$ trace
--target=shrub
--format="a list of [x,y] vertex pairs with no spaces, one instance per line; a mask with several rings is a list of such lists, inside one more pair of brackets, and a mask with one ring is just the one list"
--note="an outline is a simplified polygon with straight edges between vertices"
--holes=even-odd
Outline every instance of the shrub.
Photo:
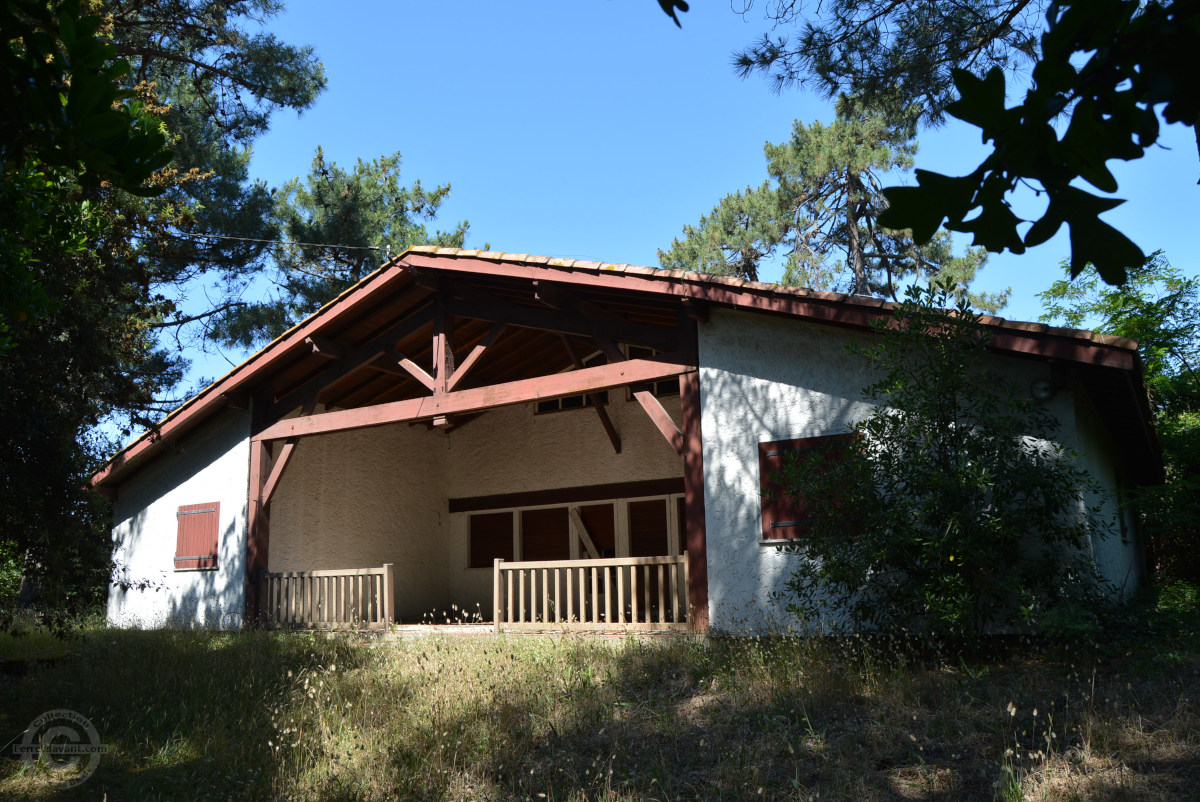
[[1050,623],[1078,629],[1102,597],[1098,578],[1087,556],[1090,541],[1107,533],[1098,505],[1088,506],[1100,489],[1056,440],[1060,424],[1052,413],[990,367],[987,331],[965,301],[956,302],[946,290],[913,287],[892,318],[877,326],[875,343],[851,349],[881,378],[862,391],[876,406],[874,412],[855,427],[848,454],[831,450],[787,462],[777,479],[812,515],[802,539],[790,547],[806,557],[788,582],[795,599],[790,609],[811,623],[832,616],[841,626],[914,635],[937,650],[968,648],[986,632],[1023,631]]

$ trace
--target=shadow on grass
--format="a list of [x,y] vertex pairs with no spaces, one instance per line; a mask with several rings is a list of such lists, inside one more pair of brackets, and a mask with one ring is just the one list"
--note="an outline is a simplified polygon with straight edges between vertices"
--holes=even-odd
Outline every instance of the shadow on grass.
[[[661,799],[995,799],[1010,776],[1033,784],[1054,782],[1053,771],[1068,774],[1082,798],[1186,798],[1200,781],[1196,710],[1178,708],[1198,674],[1195,655],[1149,678],[1137,662],[994,661],[975,670],[920,669],[871,653],[812,640],[679,638],[651,640],[432,637],[398,641],[272,633],[141,632],[98,630],[81,639],[71,659],[0,684],[0,727],[6,741],[46,710],[66,707],[89,717],[113,752],[103,757],[96,775],[78,789],[55,791],[24,775],[10,758],[0,762],[0,797],[147,799]],[[1054,762],[1030,756],[1048,736]]]
[[111,752],[101,758],[95,775],[75,789],[57,789],[34,774],[24,771],[8,745],[0,759],[0,798],[12,795],[40,799],[111,798],[265,798],[271,794],[278,765],[271,757],[268,742],[273,736],[271,709],[287,699],[289,672],[298,672],[314,659],[309,639],[254,632],[241,634],[194,631],[95,630],[67,643],[74,655],[54,663],[32,667],[24,676],[0,681],[0,742],[19,743],[25,728],[40,714],[61,707],[88,717]]

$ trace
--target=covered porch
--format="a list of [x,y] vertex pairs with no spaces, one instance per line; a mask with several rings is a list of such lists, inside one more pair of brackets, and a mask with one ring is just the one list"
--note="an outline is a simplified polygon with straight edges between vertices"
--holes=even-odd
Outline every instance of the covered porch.
[[431,260],[412,252],[384,271],[369,292],[351,290],[329,313],[284,336],[297,343],[294,359],[248,400],[252,421],[246,592],[248,613],[268,626],[386,629],[401,623],[489,622],[496,631],[626,631],[704,628],[708,619],[695,324],[705,311],[676,299],[614,291],[621,278],[583,271],[584,287],[561,284],[562,270],[505,272],[503,264],[475,259]]

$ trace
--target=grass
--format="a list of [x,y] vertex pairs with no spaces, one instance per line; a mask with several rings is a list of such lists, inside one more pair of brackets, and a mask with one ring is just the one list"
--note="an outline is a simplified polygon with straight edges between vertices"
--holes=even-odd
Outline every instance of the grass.
[[1167,589],[1152,609],[1130,618],[1098,645],[1036,646],[957,665],[919,665],[852,640],[669,638],[432,637],[395,640],[349,635],[89,630],[67,642],[70,656],[0,680],[0,742],[19,737],[29,722],[48,709],[67,708],[88,716],[111,749],[85,784],[66,790],[54,787],[45,772],[12,759],[10,745],[0,749],[0,799],[235,799],[368,800],[381,799],[955,799],[1011,800],[1190,799],[1200,785],[1200,631],[1195,590]]

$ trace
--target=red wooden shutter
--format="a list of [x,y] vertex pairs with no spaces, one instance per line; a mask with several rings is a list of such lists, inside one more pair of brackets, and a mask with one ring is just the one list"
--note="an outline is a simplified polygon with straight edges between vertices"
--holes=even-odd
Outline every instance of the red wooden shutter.
[[500,512],[498,513],[474,514],[470,516],[470,567],[492,567],[496,558],[512,561],[514,556],[513,539],[513,512]]
[[177,513],[177,543],[174,565],[175,569],[211,569],[217,567],[219,524],[219,501],[200,504],[184,505],[179,507]]
[[759,460],[763,540],[793,540],[803,537],[811,520],[811,501],[802,497],[785,495],[785,490],[772,477],[783,468],[789,458],[804,458],[805,454],[820,449],[848,446],[853,437],[850,433],[836,435],[759,443]]

